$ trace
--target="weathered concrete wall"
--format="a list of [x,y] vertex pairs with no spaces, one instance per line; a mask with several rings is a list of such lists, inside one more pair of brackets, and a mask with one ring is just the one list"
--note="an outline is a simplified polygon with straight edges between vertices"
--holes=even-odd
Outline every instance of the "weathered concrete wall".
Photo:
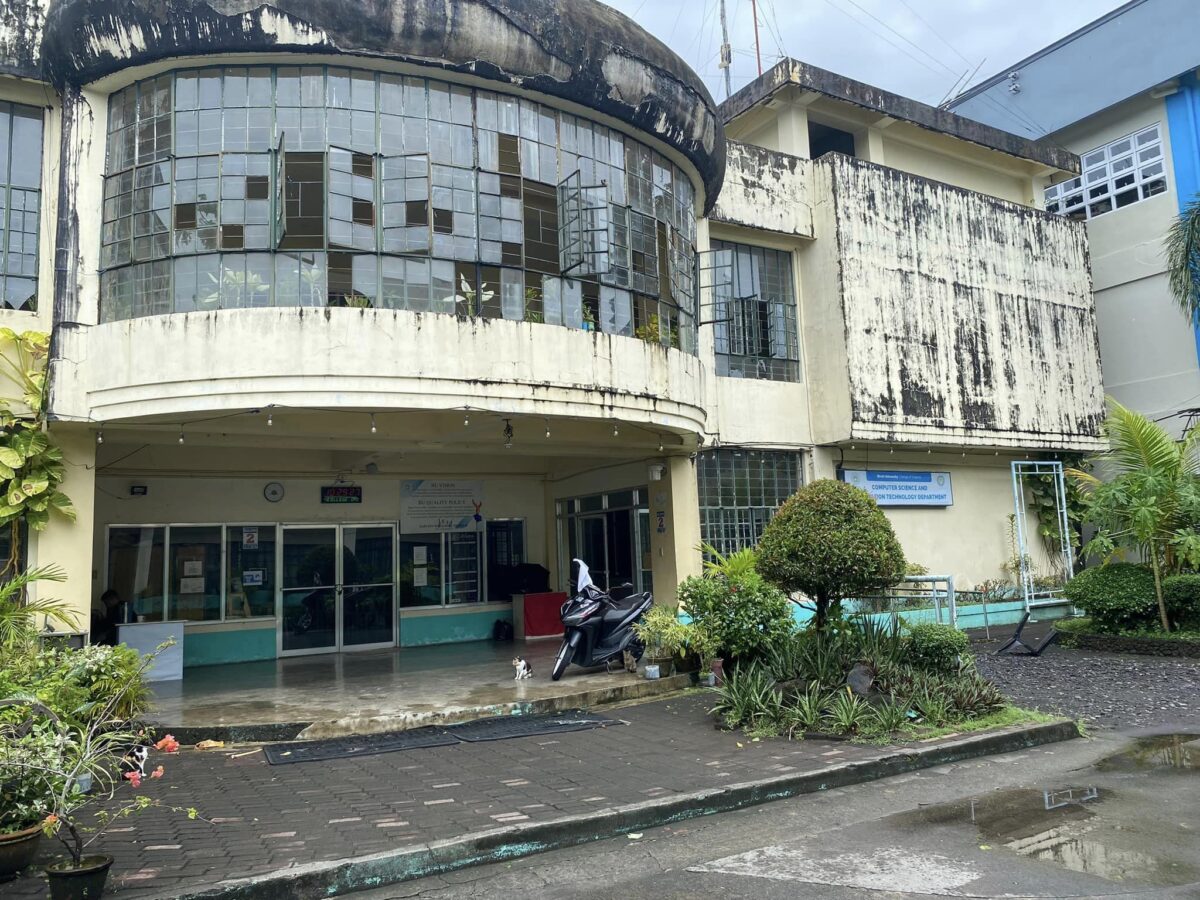
[[710,218],[722,223],[801,237],[813,237],[813,220],[810,202],[811,161],[747,144],[728,142],[725,181]]
[[0,4],[0,73],[32,78],[40,77],[42,35],[50,0],[3,0]]
[[816,164],[830,172],[837,248],[851,399],[850,433],[841,437],[889,441],[1082,448],[1097,446],[1104,405],[1085,229],[1076,222],[831,153]]
[[154,316],[62,332],[56,375],[56,416],[105,422],[159,415],[187,418],[200,412],[264,407],[268,405],[425,410],[479,408],[522,414],[623,421],[695,434],[704,431],[705,370],[696,356],[629,338],[565,329],[557,326],[481,319],[464,322],[453,316],[386,310],[265,308]]

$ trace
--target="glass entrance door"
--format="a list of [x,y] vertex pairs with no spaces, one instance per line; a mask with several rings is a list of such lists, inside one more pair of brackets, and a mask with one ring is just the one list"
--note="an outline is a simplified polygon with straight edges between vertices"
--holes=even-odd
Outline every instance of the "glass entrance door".
[[342,556],[341,601],[342,644],[346,649],[390,645],[394,643],[395,604],[394,561],[395,534],[392,526],[378,525],[342,526],[341,552]]
[[282,561],[280,635],[279,650],[285,656],[395,645],[395,531],[392,525],[343,525],[339,526],[283,526],[281,548]]
[[280,652],[284,654],[318,653],[336,650],[339,646],[337,606],[339,555],[337,526],[321,527],[284,527],[282,538],[282,576],[281,581]]
[[579,517],[579,543],[580,557],[588,566],[591,579],[598,587],[606,591],[610,588],[607,533],[605,516],[601,514],[584,516]]

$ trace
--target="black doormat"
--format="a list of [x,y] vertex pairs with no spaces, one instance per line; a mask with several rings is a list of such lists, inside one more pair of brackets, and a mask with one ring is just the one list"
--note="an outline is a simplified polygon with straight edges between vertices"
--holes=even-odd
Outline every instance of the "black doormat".
[[268,762],[273,765],[319,761],[379,754],[404,750],[449,746],[464,742],[472,743],[586,730],[623,724],[618,720],[576,710],[553,714],[529,716],[520,715],[500,716],[444,727],[433,726],[397,732],[272,745],[263,748]]
[[576,710],[552,714],[528,716],[522,715],[499,716],[451,726],[445,730],[465,742],[479,742],[587,730],[621,724],[618,720]]
[[279,744],[264,747],[264,753],[269,763],[273,765],[357,757],[403,750],[453,745],[460,742],[457,738],[436,727],[426,727],[412,730],[371,735],[351,736],[306,742]]

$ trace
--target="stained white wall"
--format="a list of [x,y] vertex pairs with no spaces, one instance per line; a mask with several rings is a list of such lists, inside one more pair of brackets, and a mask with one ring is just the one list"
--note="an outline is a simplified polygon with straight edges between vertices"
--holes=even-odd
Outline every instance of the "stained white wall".
[[[817,436],[819,442],[849,438],[993,446],[1098,447],[1103,397],[1085,231],[1078,222],[831,154],[817,163],[830,171],[839,262],[836,282],[824,281],[814,302],[841,304],[850,388],[851,420],[839,431]],[[809,354],[826,352],[806,341]]]

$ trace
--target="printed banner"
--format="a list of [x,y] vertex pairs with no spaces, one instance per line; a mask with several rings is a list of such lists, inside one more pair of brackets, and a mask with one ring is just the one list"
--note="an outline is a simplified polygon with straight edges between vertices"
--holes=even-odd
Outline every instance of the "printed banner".
[[409,534],[425,532],[472,531],[483,529],[483,483],[479,481],[431,480],[405,480],[401,487],[400,522],[402,532]]
[[953,505],[953,493],[950,472],[884,471],[845,469],[842,474],[844,481],[867,491],[880,506],[914,506],[947,507]]

